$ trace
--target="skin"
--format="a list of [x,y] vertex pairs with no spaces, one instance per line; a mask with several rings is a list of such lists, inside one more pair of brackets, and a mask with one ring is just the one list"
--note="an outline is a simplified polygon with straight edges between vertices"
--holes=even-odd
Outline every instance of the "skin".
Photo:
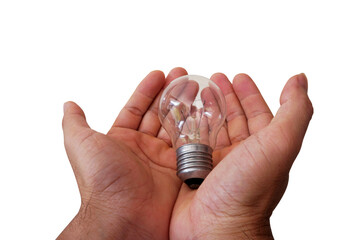
[[238,74],[231,83],[224,74],[218,73],[213,75],[211,79],[217,84],[225,95],[227,107],[227,126],[220,130],[213,157],[215,166],[198,190],[191,190],[177,178],[175,150],[171,148],[171,143],[167,134],[162,128],[157,116],[158,101],[162,91],[172,80],[187,73],[183,68],[175,68],[165,77],[161,71],[153,71],[141,82],[123,109],[106,135],[93,131],[87,124],[84,113],[79,106],[72,102],[64,103],[64,111],[63,126],[66,151],[76,177],[81,196],[81,206],[79,212],[59,236],[58,239],[254,239],[273,239],[269,221],[272,212],[280,200],[287,186],[289,171],[300,149],[305,133],[313,112],[312,105],[307,94],[307,80],[304,74],[294,76],[286,83],[280,98],[281,106],[274,117],[255,84],[248,75]]

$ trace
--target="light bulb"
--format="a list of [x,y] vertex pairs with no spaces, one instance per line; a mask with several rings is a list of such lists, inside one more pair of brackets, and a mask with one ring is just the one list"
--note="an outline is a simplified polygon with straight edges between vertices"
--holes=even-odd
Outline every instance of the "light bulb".
[[192,189],[198,188],[207,175],[211,172],[213,166],[212,161],[212,152],[215,147],[217,135],[224,122],[226,111],[225,99],[221,90],[213,81],[204,77],[196,75],[187,75],[178,78],[171,82],[164,91],[161,96],[158,114],[163,127],[171,138],[172,146],[176,149],[177,163],[177,176]]

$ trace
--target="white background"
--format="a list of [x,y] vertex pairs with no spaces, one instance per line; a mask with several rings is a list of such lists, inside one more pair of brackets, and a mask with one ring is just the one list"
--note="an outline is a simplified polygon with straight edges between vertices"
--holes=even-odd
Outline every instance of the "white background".
[[118,113],[142,78],[151,70],[159,69],[167,73],[175,66],[185,67],[189,73],[210,77],[213,72],[225,72],[231,79],[237,73],[246,72],[254,79],[275,114],[279,105],[278,100],[283,86],[289,77],[304,71],[309,78],[309,94],[313,102],[315,112],[300,153],[291,171],[288,189],[272,216],[271,221],[274,235],[277,240],[298,239],[359,239],[360,191],[359,123],[360,37],[360,10],[355,1],[193,1],[188,0],[176,1],[38,1],[0,1],[0,216],[0,239],[54,239],[75,215],[80,205],[80,200],[74,176],[64,150],[61,125],[63,102],[70,100],[76,101],[84,110],[91,128],[106,133]]

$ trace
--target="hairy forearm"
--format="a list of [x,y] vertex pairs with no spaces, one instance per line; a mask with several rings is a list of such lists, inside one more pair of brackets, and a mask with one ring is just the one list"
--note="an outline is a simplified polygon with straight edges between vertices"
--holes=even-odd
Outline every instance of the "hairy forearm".
[[93,222],[89,222],[88,220],[83,220],[77,215],[68,225],[59,236],[57,239],[102,239],[109,238],[106,228],[104,230],[104,227],[97,224]]
[[[118,238],[120,233],[122,236],[126,235],[125,229],[114,231],[111,228],[111,226],[108,226],[107,223],[103,222],[99,219],[94,218],[84,217],[82,213],[78,213],[74,218],[63,231],[59,236],[58,239],[90,239],[88,240],[95,239],[113,239]],[[119,225],[119,230],[121,227]]]
[[198,236],[198,239],[229,239],[229,240],[233,239],[242,240],[274,240],[272,233],[269,221],[266,220],[261,222],[236,224],[229,222],[227,224],[213,225],[211,227],[211,231],[208,227],[203,234],[201,232]]
[[68,239],[90,240],[94,239],[151,239],[151,235],[143,231],[137,227],[127,221],[123,218],[113,218],[109,216],[108,218],[101,217],[95,213],[93,213],[87,209],[88,210],[81,209],[79,212],[63,231],[58,237],[59,240]]

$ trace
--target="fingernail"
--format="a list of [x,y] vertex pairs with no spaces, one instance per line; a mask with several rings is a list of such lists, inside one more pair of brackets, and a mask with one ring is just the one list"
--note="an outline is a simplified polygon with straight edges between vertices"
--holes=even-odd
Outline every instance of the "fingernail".
[[306,75],[304,73],[300,73],[299,75],[298,73],[297,80],[298,82],[301,87],[307,92],[308,88],[308,83]]

